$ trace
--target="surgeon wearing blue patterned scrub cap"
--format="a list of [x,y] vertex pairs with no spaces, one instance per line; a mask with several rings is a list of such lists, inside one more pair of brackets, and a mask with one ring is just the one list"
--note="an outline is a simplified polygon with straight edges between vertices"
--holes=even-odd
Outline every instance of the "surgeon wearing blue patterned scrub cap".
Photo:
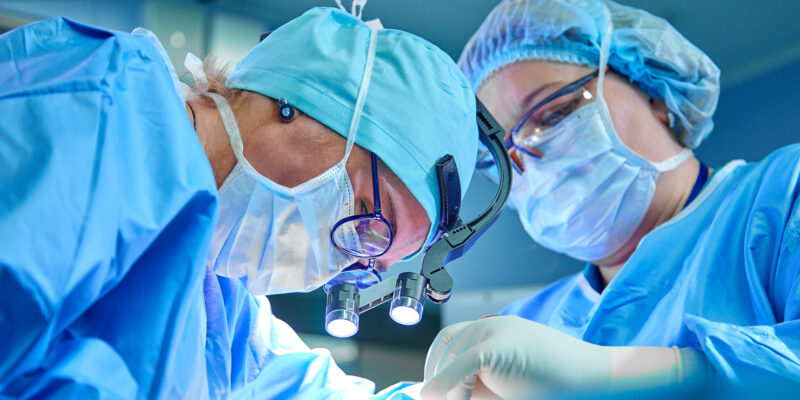
[[[799,202],[800,146],[786,146],[756,164],[736,161],[711,169],[691,153],[713,131],[713,115],[718,101],[720,72],[711,59],[661,18],[640,10],[604,0],[505,0],[495,7],[467,44],[458,62],[476,93],[507,132],[506,146],[517,166],[510,200],[530,238],[545,247],[587,263],[585,269],[503,309],[502,316],[454,325],[442,331],[429,352],[425,370],[424,398],[463,397],[490,391],[504,398],[529,398],[542,391],[562,387],[623,388],[705,383],[715,379],[736,383],[747,382],[800,381],[797,334],[800,312],[800,250],[800,209]],[[519,268],[538,268],[536,260],[525,260]],[[481,154],[478,168],[491,166]]]

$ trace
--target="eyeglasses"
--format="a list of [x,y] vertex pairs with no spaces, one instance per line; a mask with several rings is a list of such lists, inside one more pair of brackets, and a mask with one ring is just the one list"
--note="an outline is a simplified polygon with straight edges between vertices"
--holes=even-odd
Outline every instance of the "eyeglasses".
[[[523,172],[524,168],[520,158],[519,152],[536,158],[542,158],[545,154],[535,146],[540,142],[541,133],[556,125],[571,113],[594,100],[594,95],[584,86],[599,75],[599,69],[561,88],[544,99],[524,114],[520,121],[507,135],[505,141],[506,149],[514,162],[512,164],[519,173]],[[477,168],[487,168],[493,165],[493,161],[489,155],[480,154]]]
[[[356,215],[339,220],[332,228],[330,234],[330,239],[335,248],[345,254],[368,260],[367,264],[355,263],[341,272],[349,272],[349,278],[360,279],[365,282],[377,283],[381,280],[375,268],[375,259],[386,253],[391,247],[393,240],[393,231],[390,224],[381,213],[380,192],[377,165],[377,156],[371,152],[371,158],[374,212]],[[355,272],[362,271],[364,276]]]

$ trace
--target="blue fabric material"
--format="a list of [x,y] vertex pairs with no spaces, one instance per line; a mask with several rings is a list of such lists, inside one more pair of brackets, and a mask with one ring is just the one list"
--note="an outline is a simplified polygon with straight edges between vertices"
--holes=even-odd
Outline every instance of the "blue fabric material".
[[[399,177],[425,209],[431,223],[428,242],[433,238],[439,223],[439,192],[435,163],[446,154],[453,154],[458,168],[463,198],[469,185],[474,169],[478,146],[474,93],[453,60],[433,44],[406,32],[389,29],[378,30],[374,66],[356,139],[357,144],[373,152]],[[347,135],[365,67],[370,39],[370,28],[362,21],[335,8],[315,8],[275,30],[244,57],[236,66],[230,79],[231,86],[260,93],[276,99],[285,98],[301,110],[343,136]]]
[[[345,375],[334,362],[329,352],[323,349],[309,349],[289,326],[272,315],[269,302],[265,296],[255,296],[249,293],[241,281],[215,275],[211,270],[207,270],[204,285],[206,311],[208,316],[208,329],[205,355],[208,372],[208,385],[211,398],[224,398],[229,396],[238,399],[275,398],[298,398],[302,399],[337,398],[369,399],[375,388],[373,383],[365,379]],[[387,393],[388,398],[395,400],[391,393]]]
[[716,172],[695,201],[671,220],[645,236],[629,260],[602,293],[597,292],[597,276],[589,271],[562,279],[535,296],[512,303],[501,313],[521,316],[553,327],[593,343],[605,345],[640,345],[694,347],[703,351],[719,375],[732,382],[773,380],[779,377],[800,382],[800,203],[800,144],[779,149],[759,163],[733,162]]
[[108,399],[157,398],[192,399],[217,398],[367,398],[375,388],[368,380],[346,376],[335,364],[327,350],[310,350],[287,325],[273,316],[267,298],[250,295],[240,281],[215,276],[204,266],[207,247],[214,227],[217,202],[214,176],[173,83],[174,74],[151,37],[112,32],[58,18],[32,24],[0,35],[0,197],[0,398]]
[[676,117],[674,132],[682,143],[691,148],[696,148],[710,133],[713,127],[712,117],[718,101],[720,71],[710,58],[674,29],[667,21],[641,10],[602,0],[505,0],[496,6],[467,44],[458,62],[476,92],[483,82],[496,71],[504,66],[518,61],[536,59],[597,67],[599,60],[599,50],[609,22],[607,6],[614,29],[611,40],[608,65],[653,97],[663,100]]
[[122,398],[172,396],[200,397],[206,388],[194,382],[205,380],[204,345],[205,320],[202,297],[203,263],[216,211],[216,191],[212,172],[158,51],[145,38],[98,29],[63,19],[53,19],[13,30],[0,37],[0,168],[0,286],[0,392],[11,397],[53,397]]
[[701,191],[708,179],[709,175],[709,168],[702,162],[700,162],[700,166],[698,176],[694,185],[691,191],[683,208],[688,207]]

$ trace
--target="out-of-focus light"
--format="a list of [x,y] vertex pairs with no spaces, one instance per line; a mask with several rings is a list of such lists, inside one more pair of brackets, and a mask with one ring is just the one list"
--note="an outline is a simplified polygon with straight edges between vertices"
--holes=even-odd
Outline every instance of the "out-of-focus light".
[[180,48],[184,46],[186,42],[186,38],[185,34],[181,31],[174,31],[170,36],[169,41],[171,46],[176,49]]

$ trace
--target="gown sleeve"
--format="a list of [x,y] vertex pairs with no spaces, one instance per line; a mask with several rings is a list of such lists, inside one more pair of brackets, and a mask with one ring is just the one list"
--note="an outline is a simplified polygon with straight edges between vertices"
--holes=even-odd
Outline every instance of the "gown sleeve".
[[[418,399],[420,384],[401,382],[374,395],[375,384],[367,379],[349,375],[340,369],[327,349],[310,349],[289,325],[272,314],[268,297],[251,295],[238,280],[214,275],[209,269],[206,276],[205,293],[209,323],[207,352],[211,397],[229,397],[233,399],[256,399],[260,398],[405,400]],[[218,350],[223,348],[230,348],[230,354]]]
[[698,344],[719,375],[732,382],[767,384],[771,382],[784,385],[787,380],[800,384],[800,203],[800,145],[795,145],[777,152],[770,168],[772,173],[764,184],[765,188],[774,187],[774,191],[761,191],[764,198],[769,200],[767,207],[757,206],[750,214],[759,214],[748,227],[748,244],[744,250],[748,255],[748,273],[751,277],[751,296],[760,300],[766,306],[759,309],[772,309],[772,314],[762,313],[763,324],[743,326],[713,321],[688,314],[685,319],[686,327],[695,334]]
[[[155,52],[141,40],[58,18],[22,27],[0,36],[0,339],[0,393],[17,398],[38,395],[102,398],[135,398],[138,388],[123,358],[109,344],[98,338],[71,339],[68,327],[96,302],[115,287],[173,217],[194,203],[212,225],[216,201],[210,168],[201,162],[193,174],[186,168],[203,149],[186,142],[191,127]],[[93,365],[91,372],[79,367]]]
[[208,324],[207,358],[209,374],[210,391],[214,397],[230,397],[236,399],[276,398],[341,399],[365,399],[370,397],[375,387],[371,381],[345,374],[336,364],[328,350],[322,349],[310,349],[290,326],[273,315],[268,297],[251,295],[238,279],[216,276],[209,270],[206,275],[205,293]]

